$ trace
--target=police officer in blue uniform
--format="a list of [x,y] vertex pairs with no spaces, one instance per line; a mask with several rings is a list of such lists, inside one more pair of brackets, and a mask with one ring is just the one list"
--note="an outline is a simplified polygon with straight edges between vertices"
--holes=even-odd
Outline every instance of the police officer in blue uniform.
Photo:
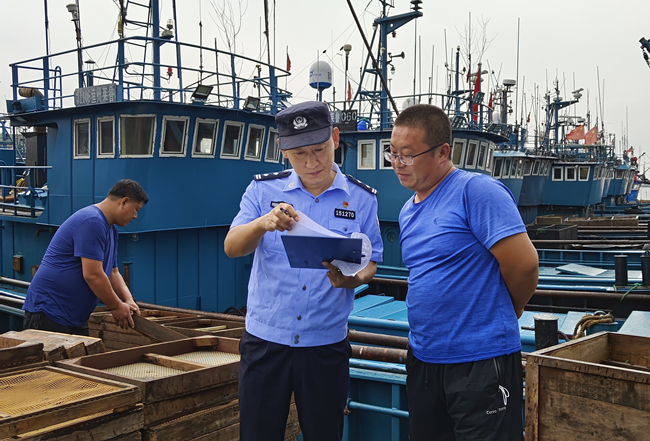
[[[338,128],[333,128],[330,113],[326,105],[320,102],[306,102],[285,109],[276,116],[281,153],[292,164],[293,170],[256,176],[243,195],[239,211],[225,240],[224,247],[228,257],[239,257],[255,252],[248,289],[246,331],[240,342],[241,362],[239,385],[240,413],[240,440],[245,441],[283,441],[293,392],[300,424],[305,441],[326,441],[341,440],[343,432],[344,410],[348,394],[350,345],[347,339],[347,320],[353,306],[354,288],[369,281],[374,275],[383,250],[377,215],[376,191],[355,179],[343,174],[334,162],[334,154],[339,142]],[[297,209],[325,228],[349,237],[353,232],[362,232],[369,237],[373,248],[370,264],[354,276],[345,276],[332,264],[324,262],[323,269],[295,269],[290,266],[280,237],[300,219]]]

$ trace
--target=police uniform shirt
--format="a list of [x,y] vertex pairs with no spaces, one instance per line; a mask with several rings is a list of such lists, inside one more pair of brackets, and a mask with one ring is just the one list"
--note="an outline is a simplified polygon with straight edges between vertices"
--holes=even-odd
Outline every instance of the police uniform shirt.
[[[273,231],[265,234],[255,252],[248,288],[246,330],[257,337],[279,344],[301,347],[331,344],[343,340],[347,334],[347,319],[353,307],[354,289],[333,288],[327,275],[328,270],[291,268],[281,239],[283,232]],[[307,191],[294,171],[272,179],[254,181],[248,186],[240,204],[240,210],[230,227],[246,224],[268,213],[280,202],[288,203],[324,227],[348,237],[354,232],[362,232],[368,236],[373,248],[371,261],[381,262],[383,247],[377,216],[377,197],[362,186],[351,182],[334,163],[335,178],[331,186],[317,197]]]

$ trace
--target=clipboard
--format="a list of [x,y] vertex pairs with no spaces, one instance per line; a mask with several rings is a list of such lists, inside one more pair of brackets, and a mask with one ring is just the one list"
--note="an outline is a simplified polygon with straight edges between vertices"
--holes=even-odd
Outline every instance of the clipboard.
[[325,261],[329,262],[336,259],[353,263],[361,263],[362,251],[362,239],[342,237],[330,237],[287,235],[282,235],[281,237],[291,268],[299,268],[326,269],[321,262]]

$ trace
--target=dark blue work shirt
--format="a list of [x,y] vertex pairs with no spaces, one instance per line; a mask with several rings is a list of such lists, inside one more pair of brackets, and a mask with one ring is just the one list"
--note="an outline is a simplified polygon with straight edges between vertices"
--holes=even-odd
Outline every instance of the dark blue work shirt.
[[23,309],[32,313],[43,312],[52,320],[62,325],[78,327],[84,325],[99,301],[83,277],[81,261],[82,257],[103,262],[103,268],[109,279],[113,268],[117,267],[118,237],[117,227],[110,225],[100,209],[93,205],[79,210],[67,219],[55,233],[28,290]]

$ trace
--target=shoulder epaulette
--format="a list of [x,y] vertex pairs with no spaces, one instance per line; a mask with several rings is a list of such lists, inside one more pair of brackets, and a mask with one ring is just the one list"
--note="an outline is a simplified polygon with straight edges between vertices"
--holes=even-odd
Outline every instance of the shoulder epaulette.
[[254,176],[254,180],[257,181],[262,181],[274,179],[287,177],[291,174],[291,170],[284,170],[286,171],[261,174],[255,174]]
[[347,174],[348,179],[362,188],[371,193],[374,195],[377,195],[378,191],[374,188],[364,183],[353,176],[349,174]]

